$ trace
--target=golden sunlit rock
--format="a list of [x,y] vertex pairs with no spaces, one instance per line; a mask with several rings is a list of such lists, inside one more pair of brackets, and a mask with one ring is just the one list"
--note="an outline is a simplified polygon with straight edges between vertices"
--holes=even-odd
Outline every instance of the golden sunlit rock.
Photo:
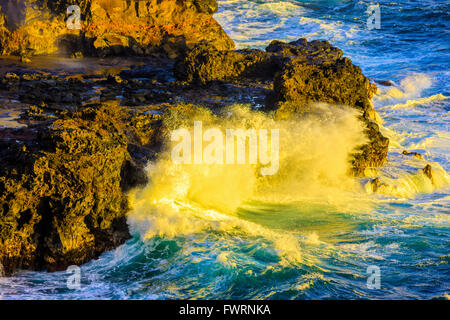
[[[102,56],[124,54],[144,55],[155,54],[164,54],[174,57],[202,40],[207,40],[220,49],[234,49],[234,43],[212,17],[217,7],[216,1],[206,0],[188,0],[184,1],[170,0],[159,1],[155,0],[144,1],[124,0],[86,0],[76,3],[80,9],[80,17],[73,17],[74,13],[67,13],[68,6],[74,4],[70,1],[44,0],[1,0],[0,4],[1,8],[0,23],[0,47],[3,54],[27,55],[26,50],[32,50],[34,54],[73,54],[80,51],[87,55],[97,55]],[[74,19],[79,19],[81,29],[70,29],[69,24]]]

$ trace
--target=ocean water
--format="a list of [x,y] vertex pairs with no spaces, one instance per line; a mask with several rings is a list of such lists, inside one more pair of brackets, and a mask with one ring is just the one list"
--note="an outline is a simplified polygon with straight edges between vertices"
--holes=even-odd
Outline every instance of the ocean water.
[[[232,106],[233,117],[215,126],[229,127],[245,121],[256,127],[272,126],[280,128],[280,173],[270,178],[259,178],[252,166],[175,166],[165,155],[147,167],[153,183],[130,194],[133,209],[128,216],[133,238],[120,247],[81,267],[81,283],[78,289],[68,289],[67,282],[71,273],[22,272],[10,278],[0,278],[0,298],[9,299],[435,299],[448,299],[450,294],[450,169],[449,96],[450,28],[449,1],[414,0],[380,1],[381,28],[369,30],[367,25],[369,1],[325,1],[219,0],[220,10],[215,16],[240,48],[253,47],[264,48],[272,39],[293,40],[302,37],[327,40],[338,47],[373,80],[392,80],[393,86],[380,86],[373,102],[382,123],[382,130],[391,140],[389,159],[383,168],[369,172],[369,178],[353,179],[345,175],[346,154],[361,141],[361,127],[351,110],[322,105],[315,116],[300,124],[277,122],[244,106]],[[371,192],[368,183],[370,177],[379,177],[382,185],[376,194]],[[380,287],[373,288],[368,269],[379,270]],[[433,183],[420,171],[427,163],[433,167]],[[423,154],[424,160],[402,155],[403,149]],[[207,114],[204,120],[214,122]]]

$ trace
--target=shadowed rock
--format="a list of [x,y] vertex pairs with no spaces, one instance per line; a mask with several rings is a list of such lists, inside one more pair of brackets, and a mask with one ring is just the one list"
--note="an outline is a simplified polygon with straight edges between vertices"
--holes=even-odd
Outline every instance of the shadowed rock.
[[260,50],[254,49],[240,50],[236,51],[220,50],[208,43],[202,43],[198,45],[185,56],[178,60],[174,68],[175,76],[179,79],[193,83],[204,84],[213,81],[231,81],[244,78],[256,78],[271,79],[276,71],[278,67],[275,60],[272,55]]

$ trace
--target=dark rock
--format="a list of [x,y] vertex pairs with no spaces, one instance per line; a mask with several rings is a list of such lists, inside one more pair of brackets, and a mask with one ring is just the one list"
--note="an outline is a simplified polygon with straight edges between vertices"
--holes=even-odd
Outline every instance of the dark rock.
[[217,10],[218,5],[216,0],[154,0],[140,1],[118,0],[81,0],[76,2],[81,10],[81,29],[68,29],[66,9],[75,2],[73,0],[22,0],[12,3],[8,0],[0,0],[0,48],[4,56],[14,54],[29,59],[32,55],[53,54],[78,55],[78,51],[87,56],[138,55],[164,54],[173,57],[187,48],[191,48],[202,40],[209,40],[219,49],[234,49],[234,43],[212,16]]
[[338,59],[336,60],[334,55],[328,60],[324,57],[325,53],[322,53],[310,58],[302,56],[291,60],[284,67],[275,77],[274,84],[275,106],[271,107],[279,108],[280,112],[284,111],[282,104],[287,101],[295,103],[296,108],[301,108],[312,102],[323,102],[335,104],[341,104],[355,107],[366,113],[369,118],[373,109],[370,100],[375,92],[375,88],[362,73],[360,68],[354,65],[348,58]]
[[0,87],[3,89],[10,91],[14,91],[19,89],[20,83],[20,76],[14,73],[6,73],[2,78],[0,83]]
[[334,61],[341,58],[343,54],[341,50],[331,45],[328,41],[323,41],[315,40],[308,42],[305,38],[301,38],[297,40],[289,43],[276,40],[272,41],[270,45],[266,49],[267,52],[276,53],[289,57],[300,57],[311,62],[321,63],[325,63],[330,61]]
[[70,56],[75,59],[79,59],[83,58],[83,53],[79,51],[76,51]]
[[130,163],[126,140],[120,120],[121,115],[119,110],[111,107],[89,108],[65,118],[55,121],[52,126],[39,129],[38,141],[27,146],[16,142],[2,142],[0,157],[2,162],[0,173],[0,262],[8,275],[17,269],[38,269],[45,268],[50,271],[63,269],[69,265],[84,263],[104,252],[118,246],[130,237],[126,221],[125,214],[128,208],[127,199],[121,188],[130,188],[130,182],[121,181],[131,175],[136,183],[142,182]]
[[133,162],[134,161],[128,160],[130,161],[126,161],[122,168],[121,175],[122,176],[121,183],[121,188],[123,192],[126,192],[133,188],[141,186],[145,186],[148,182],[148,178],[146,173],[144,169]]
[[250,78],[272,79],[278,67],[277,60],[272,57],[273,55],[260,50],[252,49],[234,51],[218,50],[206,42],[198,45],[185,56],[179,59],[176,63],[174,69],[175,76],[180,80],[202,84],[205,84],[212,81],[231,81],[235,79]]
[[376,193],[378,189],[381,185],[382,184],[379,178],[374,178],[376,179],[372,179],[370,183],[371,184],[372,192]]
[[106,82],[108,84],[119,84],[123,82],[123,79],[119,76],[121,75],[108,75]]
[[362,73],[360,68],[356,66],[347,58],[342,58],[342,51],[332,46],[327,41],[314,41],[308,42],[304,39],[287,44],[278,42],[274,42],[266,49],[271,52],[278,52],[292,57],[274,77],[274,93],[268,96],[266,101],[268,109],[275,109],[278,117],[284,118],[296,113],[304,113],[310,103],[321,102],[332,104],[346,105],[358,109],[361,113],[361,118],[367,125],[366,133],[369,139],[369,143],[363,146],[353,157],[352,163],[354,174],[359,176],[364,175],[365,168],[381,166],[386,160],[388,150],[389,140],[381,134],[378,126],[375,122],[375,113],[371,100],[377,88]]
[[20,86],[21,91],[19,96],[21,101],[32,104],[44,104],[61,110],[61,105],[79,105],[83,100],[82,93],[91,89],[92,89],[92,84],[82,80],[71,78],[67,80],[59,78],[55,81],[21,81]]
[[431,180],[433,181],[432,166],[429,164],[428,164],[423,168],[425,169],[422,169],[424,174]]
[[391,80],[375,80],[375,82],[383,86],[395,86],[395,83]]
[[174,59],[175,58],[179,56],[182,56],[188,49],[187,43],[186,42],[186,38],[183,36],[173,36],[165,35],[161,41],[160,47],[160,51],[166,54],[168,58]]
[[410,152],[406,150],[405,149],[402,153],[403,155],[410,156],[414,157],[421,160],[424,160],[423,155],[419,153],[415,152]]
[[218,4],[216,0],[194,0],[195,5],[197,8],[199,12],[210,14],[217,12],[218,8]]

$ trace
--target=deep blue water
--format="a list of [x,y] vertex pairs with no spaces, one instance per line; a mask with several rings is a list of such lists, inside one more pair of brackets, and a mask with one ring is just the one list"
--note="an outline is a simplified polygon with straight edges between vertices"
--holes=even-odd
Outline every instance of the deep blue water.
[[[339,48],[373,80],[392,80],[396,86],[381,87],[373,102],[383,122],[383,132],[391,138],[391,148],[387,165],[371,175],[382,179],[386,186],[377,195],[366,190],[367,178],[357,182],[360,188],[337,190],[322,182],[285,185],[295,195],[290,202],[276,193],[256,199],[246,199],[236,210],[211,210],[171,189],[164,197],[154,195],[151,186],[137,193],[130,221],[134,235],[126,244],[81,267],[81,287],[74,290],[67,288],[66,283],[70,273],[22,272],[11,278],[0,278],[0,297],[7,299],[182,299],[414,299],[450,298],[450,200],[449,177],[450,135],[449,130],[450,32],[449,1],[380,1],[381,28],[368,30],[366,10],[372,1],[274,1],[222,0],[216,17],[240,48],[249,47],[264,48],[272,39],[295,40],[301,37],[328,40]],[[380,269],[380,289],[370,289],[367,284],[369,265]],[[432,164],[436,182],[432,185],[420,171],[428,163]],[[407,157],[400,153],[406,149],[424,154],[424,160]],[[193,181],[183,181],[185,189],[194,188]],[[233,196],[225,192],[217,194],[226,201]],[[157,165],[149,168],[150,173],[159,169]],[[295,162],[293,169],[303,164]]]

